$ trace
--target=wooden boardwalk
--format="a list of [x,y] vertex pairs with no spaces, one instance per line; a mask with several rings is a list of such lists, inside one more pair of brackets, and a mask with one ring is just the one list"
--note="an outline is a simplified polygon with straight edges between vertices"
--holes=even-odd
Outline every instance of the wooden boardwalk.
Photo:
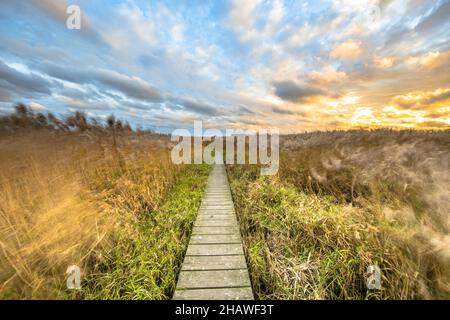
[[252,300],[253,296],[248,271],[241,240],[239,228],[234,210],[234,207],[224,165],[215,165],[209,177],[207,189],[203,199],[184,260],[173,299],[185,299],[228,300],[239,299]]

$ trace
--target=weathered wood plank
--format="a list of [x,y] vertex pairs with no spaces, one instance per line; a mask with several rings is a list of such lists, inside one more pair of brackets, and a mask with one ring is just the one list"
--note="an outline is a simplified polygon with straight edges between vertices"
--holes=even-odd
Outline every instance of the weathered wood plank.
[[217,219],[226,218],[230,218],[230,217],[234,219],[235,217],[232,211],[219,211],[215,212],[207,211],[203,211],[198,213],[198,219],[209,218],[219,218]]
[[237,221],[235,220],[198,220],[195,222],[195,226],[200,227],[237,227]]
[[[198,225],[202,225],[205,223],[213,222],[216,223],[233,223],[230,225],[234,225],[236,224],[236,220],[229,216],[204,216],[202,217],[198,217],[197,221],[198,223]],[[228,226],[226,225],[220,224],[222,225],[220,226]]]
[[177,288],[181,289],[200,288],[218,288],[241,287],[250,287],[250,282],[247,269],[241,269],[239,270],[216,270],[194,271],[181,271],[180,274]]
[[194,226],[193,231],[193,235],[198,234],[239,234],[239,230],[235,227],[202,227]]
[[236,233],[237,234],[229,235],[192,235],[190,242],[190,244],[228,244],[226,243],[240,244],[241,240],[240,236]]
[[224,209],[233,210],[233,206],[231,205],[227,205],[213,204],[215,205],[209,204],[204,204],[206,205],[201,205],[200,209],[214,210],[219,209]]
[[174,298],[176,300],[253,300],[253,293],[251,287],[246,287],[244,288],[217,288],[207,289],[183,290],[181,289],[176,291]]
[[181,270],[203,270],[226,269],[246,269],[247,267],[244,255],[232,255],[228,256],[218,256],[213,259],[209,256],[186,256]]
[[198,214],[208,214],[212,215],[217,214],[229,214],[233,216],[235,219],[235,213],[234,208],[226,207],[218,207],[213,209],[209,208],[201,207],[198,212]]
[[244,254],[243,249],[241,244],[207,244],[203,245],[197,244],[189,244],[186,254],[187,256],[192,255],[201,255],[210,256],[225,255],[229,255]]

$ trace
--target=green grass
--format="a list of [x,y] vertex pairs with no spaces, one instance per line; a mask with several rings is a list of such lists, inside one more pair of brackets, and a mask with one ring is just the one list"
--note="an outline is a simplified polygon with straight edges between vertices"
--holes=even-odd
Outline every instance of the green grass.
[[[405,251],[406,245],[402,238],[401,231],[389,224],[384,225],[364,209],[337,203],[331,196],[319,196],[313,193],[302,192],[286,181],[282,181],[276,176],[264,177],[257,174],[258,169],[251,166],[229,166],[228,171],[234,200],[240,224],[254,292],[258,299],[410,299],[419,297],[419,283],[424,279],[415,271],[420,269],[414,256],[409,256]],[[367,290],[366,285],[366,268],[370,265],[378,265],[382,272],[382,290]]]
[[202,198],[210,168],[206,165],[191,165],[184,168],[175,185],[161,206],[156,210],[149,212],[142,212],[131,225],[131,230],[116,233],[113,248],[106,253],[95,273],[90,275],[83,283],[83,287],[80,297],[87,299],[170,299],[176,286],[176,282],[196,214]]
[[[450,154],[450,136],[447,131],[439,132],[376,130],[372,131],[358,130],[308,133],[283,136],[280,140],[280,166],[277,175],[264,177],[257,166],[232,165],[227,167],[237,214],[239,220],[255,295],[261,299],[445,299],[450,297],[449,203],[448,199],[450,180],[448,161]],[[380,291],[366,289],[367,269],[369,265],[379,265],[382,274]]]

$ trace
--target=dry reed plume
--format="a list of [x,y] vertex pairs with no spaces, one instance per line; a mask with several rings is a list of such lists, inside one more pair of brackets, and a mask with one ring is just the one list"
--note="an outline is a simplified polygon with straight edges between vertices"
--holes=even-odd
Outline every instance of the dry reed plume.
[[[291,299],[371,299],[450,298],[450,220],[449,216],[450,208],[450,131],[399,131],[383,130],[359,131],[311,133],[285,136],[281,139],[280,171],[276,177],[259,177],[257,168],[232,166],[229,170],[235,202],[242,227],[255,292],[260,298]],[[368,290],[366,286],[366,268],[374,264],[380,265],[382,273],[382,290]]]
[[96,122],[91,123],[83,114],[78,113],[63,121],[51,115],[34,114],[24,106],[18,106],[15,114],[0,119],[0,281],[0,298],[63,298],[72,296],[65,288],[65,272],[68,265],[77,264],[85,274],[93,271],[104,258],[102,254],[110,244],[111,235],[119,230],[126,233],[131,220],[135,220],[139,213],[156,208],[172,184],[178,171],[173,168],[167,156],[167,141],[166,137],[146,132],[133,132],[125,125],[111,117],[108,125],[103,127]]

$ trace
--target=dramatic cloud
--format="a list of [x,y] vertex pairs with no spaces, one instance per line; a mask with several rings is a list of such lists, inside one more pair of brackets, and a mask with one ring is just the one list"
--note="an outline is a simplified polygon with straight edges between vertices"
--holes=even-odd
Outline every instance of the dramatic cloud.
[[450,107],[450,87],[445,89],[438,89],[434,91],[424,92],[421,91],[408,93],[403,95],[395,96],[393,99],[393,103],[395,103],[398,107],[406,109],[423,109],[440,107],[441,106]]
[[33,96],[36,94],[50,94],[51,92],[49,88],[52,86],[52,83],[41,76],[34,73],[27,74],[10,67],[0,60],[0,85],[7,90],[11,90],[11,92],[18,94],[23,94],[27,96]]
[[47,65],[42,69],[50,76],[63,80],[79,84],[94,84],[104,88],[118,91],[127,96],[137,99],[143,100],[158,101],[162,99],[157,89],[141,78],[134,76],[128,76],[114,71],[102,69],[97,69],[79,70],[71,68],[64,68],[54,65]]
[[323,92],[321,89],[309,86],[303,86],[299,85],[292,81],[283,81],[281,82],[274,82],[273,84],[275,88],[275,94],[282,99],[287,101],[296,102],[305,102],[309,98],[321,95]]
[[[112,113],[132,123],[168,131],[177,126],[191,126],[193,120],[206,120],[209,126],[255,128],[259,126],[276,127],[286,132],[336,128],[350,128],[354,126],[440,128],[449,126],[450,40],[450,2],[446,0],[434,1],[371,0],[349,1],[340,0],[302,1],[271,0],[180,2],[167,1],[111,0],[92,1],[82,0],[2,0],[0,14],[0,111],[11,110],[15,102],[27,103],[37,110],[64,113],[75,110],[88,110],[90,114],[102,117]],[[67,7],[70,3],[79,5],[82,13],[82,30],[66,29]]]

